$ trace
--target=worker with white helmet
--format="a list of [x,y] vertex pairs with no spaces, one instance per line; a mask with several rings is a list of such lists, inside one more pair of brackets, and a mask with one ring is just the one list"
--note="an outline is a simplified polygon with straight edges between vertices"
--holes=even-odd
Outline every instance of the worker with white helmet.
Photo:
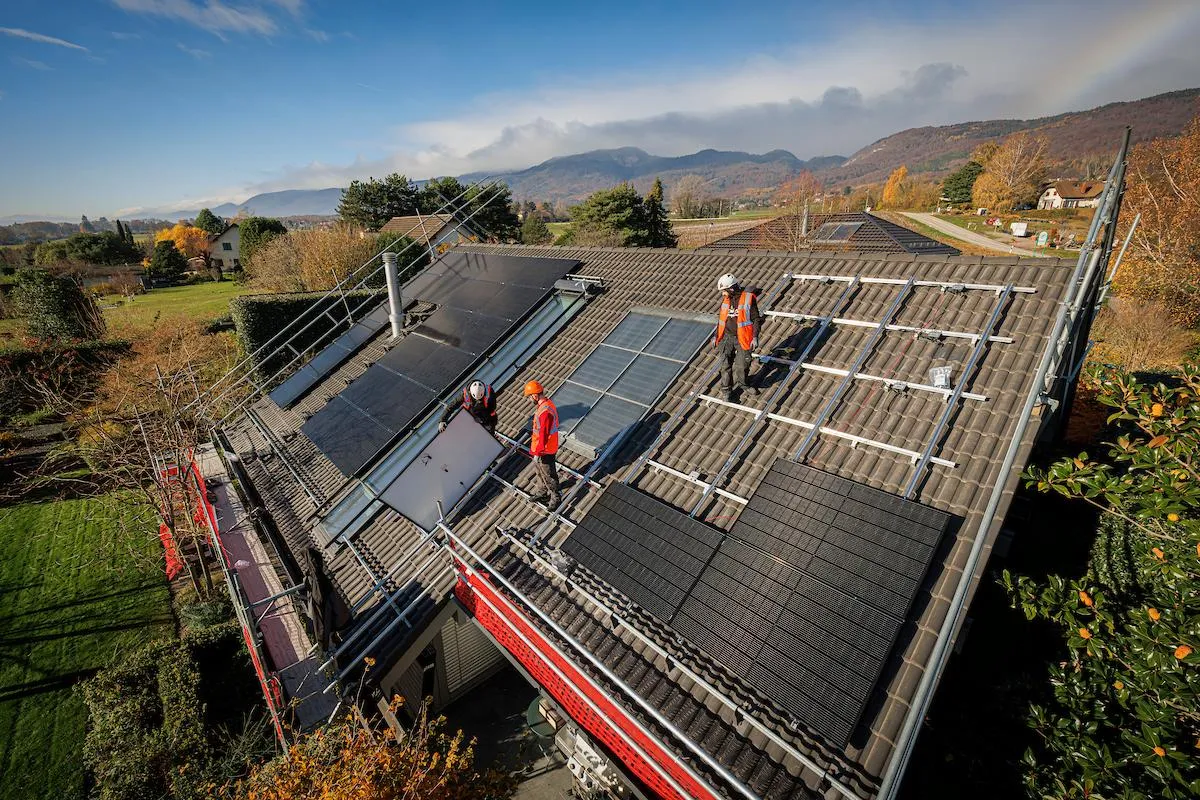
[[479,380],[474,380],[462,391],[461,405],[448,407],[442,417],[439,427],[439,432],[444,431],[452,417],[460,408],[468,413],[491,434],[495,434],[497,419],[496,402],[492,387]]
[[[752,352],[758,347],[758,336],[763,318],[757,306],[757,294],[752,290],[742,289],[738,278],[732,274],[725,274],[718,279],[717,286],[722,295],[722,302],[713,344],[721,363],[721,388],[723,399],[730,402],[734,390],[756,393],[756,389],[748,384],[748,375]],[[735,308],[736,334],[727,331],[730,314]]]

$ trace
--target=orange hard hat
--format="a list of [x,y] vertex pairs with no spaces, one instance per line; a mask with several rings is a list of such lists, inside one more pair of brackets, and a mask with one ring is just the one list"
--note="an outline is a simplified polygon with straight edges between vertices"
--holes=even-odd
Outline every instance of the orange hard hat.
[[526,383],[524,387],[524,395],[527,396],[544,393],[544,387],[537,380],[531,380]]

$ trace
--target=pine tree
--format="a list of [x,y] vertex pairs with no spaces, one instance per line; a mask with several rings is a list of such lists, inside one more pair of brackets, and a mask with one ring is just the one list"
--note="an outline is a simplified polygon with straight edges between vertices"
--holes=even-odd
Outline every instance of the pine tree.
[[124,243],[127,239],[125,231],[119,218],[116,222],[116,231],[117,235]]
[[648,234],[649,246],[656,247],[678,247],[678,241],[670,223],[665,206],[663,185],[660,179],[656,177],[652,187],[643,200],[644,212]]
[[553,236],[539,213],[533,212],[526,215],[521,227],[521,240],[523,244],[530,245],[546,244],[553,240]]
[[208,234],[212,236],[218,236],[224,231],[226,224],[224,219],[216,215],[207,208],[203,208],[197,215],[195,221],[195,226],[203,230]]

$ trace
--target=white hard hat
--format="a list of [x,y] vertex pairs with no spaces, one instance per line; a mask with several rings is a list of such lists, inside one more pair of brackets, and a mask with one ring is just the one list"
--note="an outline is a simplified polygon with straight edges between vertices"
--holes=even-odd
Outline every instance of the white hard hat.
[[739,282],[736,276],[730,273],[728,273],[719,277],[717,284],[718,289],[722,291],[729,289],[739,284]]
[[475,380],[470,384],[468,389],[470,396],[476,400],[480,400],[484,397],[486,388],[482,381]]

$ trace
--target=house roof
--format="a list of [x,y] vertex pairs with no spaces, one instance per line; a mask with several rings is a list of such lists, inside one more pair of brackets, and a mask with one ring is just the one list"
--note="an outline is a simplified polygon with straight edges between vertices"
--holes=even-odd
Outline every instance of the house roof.
[[[792,214],[776,217],[708,244],[704,249],[794,251],[811,250],[849,252],[876,252],[951,255],[960,255],[960,250],[868,212],[850,212],[835,214],[810,214],[805,231],[803,215]],[[831,223],[858,224],[857,228],[847,236],[836,241],[818,238],[824,226]]]
[[450,214],[429,214],[427,215],[418,215],[394,217],[381,228],[380,232],[407,237],[427,246],[431,240],[435,240],[448,225],[452,224],[454,220]]
[[225,227],[219,234],[209,235],[208,239],[210,242],[214,242],[218,240],[231,230],[238,227],[238,223],[234,222],[232,223],[228,223]]
[[[888,380],[852,380],[809,454],[808,465],[899,495],[914,472],[912,452],[922,453],[947,405],[943,394],[911,388],[929,385],[931,366],[950,364],[956,384],[975,347],[971,338],[918,336],[917,329],[979,334],[995,316],[994,340],[983,349],[967,387],[977,399],[962,399],[934,453],[954,466],[931,466],[914,499],[962,519],[944,542],[849,745],[832,746],[798,724],[775,702],[587,570],[575,572],[584,587],[635,621],[639,630],[750,713],[791,748],[780,747],[624,629],[614,629],[581,594],[549,579],[497,533],[498,528],[532,529],[544,521],[546,510],[498,484],[476,494],[449,523],[476,552],[483,553],[537,606],[563,625],[635,692],[673,720],[676,727],[762,797],[824,796],[831,778],[862,799],[873,796],[958,585],[973,586],[980,574],[962,574],[977,535],[990,547],[1035,437],[1034,426],[1027,430],[1014,468],[1002,473],[1003,454],[1014,433],[1072,272],[1065,260],[866,253],[787,253],[466,245],[469,252],[579,259],[578,273],[602,278],[607,286],[504,386],[499,388],[500,432],[516,438],[528,424],[529,404],[514,388],[535,377],[553,392],[633,306],[648,306],[688,315],[715,313],[717,276],[734,271],[744,285],[762,287],[764,311],[828,315],[847,289],[847,282],[793,277],[871,278],[846,295],[836,324],[773,410],[782,417],[812,421],[844,381],[837,371],[851,369],[900,291],[907,291],[892,322],[901,329],[885,329],[858,372]],[[389,334],[382,332],[294,407],[281,410],[265,397],[252,407],[291,459],[281,464],[258,426],[244,416],[225,430],[290,551],[324,543],[314,530],[314,503],[294,478],[298,469],[316,490],[318,504],[355,489],[299,430],[303,420],[386,352]],[[326,565],[346,605],[361,605],[360,621],[383,602],[371,589],[381,581],[401,606],[427,588],[434,597],[445,596],[455,580],[449,571],[417,572],[412,554],[423,540],[417,527],[386,506],[347,543],[326,550]],[[716,475],[749,422],[743,410],[701,401],[653,456],[668,470],[641,469],[630,482],[637,489],[686,511],[700,494],[684,474]],[[712,364],[704,352],[687,367],[595,478],[602,487],[627,476],[631,465]],[[732,495],[751,496],[776,458],[792,456],[807,430],[773,420],[757,435],[722,487]],[[772,315],[761,332],[762,347],[786,354],[804,322]],[[723,531],[731,527],[742,505],[716,495],[697,518]],[[500,476],[520,489],[534,486],[534,472],[524,457],[512,457],[500,467]],[[679,743],[681,756],[731,797],[737,792]],[[600,490],[588,488],[566,513],[577,521],[593,506]],[[420,613],[436,606],[423,600],[393,644],[420,629]],[[998,483],[1006,488],[1000,508],[985,522],[984,508]],[[557,523],[544,542],[557,547],[571,535],[571,525]],[[563,448],[560,464],[586,470],[588,460]],[[968,285],[1018,286],[999,306],[997,293]],[[776,284],[787,287],[772,304],[765,297]],[[956,285],[918,285],[902,289],[910,279]],[[614,691],[631,712],[644,716],[633,702]],[[676,735],[647,722],[667,743]]]
[[1104,181],[1082,181],[1060,180],[1051,184],[1057,194],[1065,199],[1091,199],[1099,196],[1104,188]]

